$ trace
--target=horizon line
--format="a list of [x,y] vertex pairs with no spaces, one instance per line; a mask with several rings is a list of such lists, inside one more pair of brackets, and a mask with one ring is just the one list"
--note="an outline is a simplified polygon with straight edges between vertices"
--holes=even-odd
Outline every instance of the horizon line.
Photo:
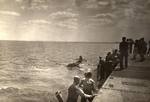
[[60,43],[58,42],[63,43],[121,43],[118,41],[56,41],[44,40],[46,41],[42,40],[0,40],[1,41],[10,41],[14,42],[12,41],[16,42],[14,41],[19,42],[57,42]]

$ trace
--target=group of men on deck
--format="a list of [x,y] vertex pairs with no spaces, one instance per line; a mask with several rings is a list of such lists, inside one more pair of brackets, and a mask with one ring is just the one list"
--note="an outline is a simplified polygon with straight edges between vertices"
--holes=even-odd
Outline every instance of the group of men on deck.
[[[100,80],[106,79],[119,63],[120,65],[120,69],[118,70],[122,70],[128,67],[128,58],[129,54],[132,54],[133,52],[133,56],[132,60],[136,60],[136,57],[139,53],[140,59],[139,61],[141,62],[145,60],[145,55],[147,54],[149,57],[150,49],[150,40],[148,44],[149,48],[147,48],[147,44],[144,40],[144,38],[140,38],[139,40],[135,40],[135,42],[131,39],[126,39],[126,37],[122,37],[122,41],[119,44],[119,52],[116,48],[112,53],[110,52],[108,52],[106,57],[104,61],[100,56],[99,58],[99,63],[97,67],[97,79]],[[134,44],[134,50],[132,47]]]
[[[134,45],[133,54],[133,60],[135,60],[138,53],[140,56],[140,61],[144,61],[145,59],[144,55],[147,53],[149,56],[150,50],[150,40],[149,43],[149,47],[148,52],[147,49],[147,44],[144,40],[144,38],[141,38],[137,43],[137,40],[136,39],[134,43],[134,41],[130,39],[131,40],[127,40],[126,37],[122,37],[122,41],[119,44],[119,50],[116,49],[112,52],[108,52],[104,61],[101,56],[100,58],[99,56],[99,62],[97,68],[97,80],[106,80],[107,78],[120,62],[120,70],[124,69],[128,67],[128,57],[129,53],[132,53],[132,45]],[[68,89],[68,95],[67,102],[77,102],[78,100],[78,96],[81,96],[81,102],[92,102],[92,101],[95,96],[94,92],[95,94],[97,91],[97,90],[95,86],[95,82],[92,78],[92,73],[90,72],[88,72],[84,74],[85,76],[86,77],[81,80],[79,76],[75,76],[73,82],[73,83]],[[82,63],[83,59],[81,55],[76,63],[78,64]],[[59,102],[63,102],[62,98]],[[125,63],[125,64],[122,63],[126,62]]]
[[115,49],[112,53],[110,52],[107,53],[105,60],[102,59],[102,57],[99,57],[99,62],[97,66],[97,81],[103,80],[107,78],[119,63],[120,61],[120,57],[119,59],[120,55],[121,54],[119,54],[117,49]]
[[144,40],[144,38],[140,38],[142,39],[137,40],[139,39],[135,40],[133,54],[133,60],[136,60],[136,56],[139,54],[141,59],[140,60],[141,62],[145,60],[145,57],[144,57],[146,54],[149,55],[150,45],[150,40],[148,44],[149,44],[149,49],[147,52],[147,44]]

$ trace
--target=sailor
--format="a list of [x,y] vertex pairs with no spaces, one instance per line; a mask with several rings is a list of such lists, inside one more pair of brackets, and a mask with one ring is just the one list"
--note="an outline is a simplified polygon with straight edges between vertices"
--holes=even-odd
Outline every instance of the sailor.
[[79,76],[75,76],[74,79],[73,84],[69,87],[68,91],[68,95],[67,102],[77,102],[79,94],[81,97],[82,98],[86,98],[84,99],[88,98],[92,98],[93,96],[94,95],[89,95],[84,93],[83,91],[79,86],[80,81],[80,77]]
[[[92,95],[93,96],[96,91],[97,93],[97,90],[95,86],[95,82],[92,78],[92,73],[91,72],[87,72],[86,74],[85,72],[85,78],[82,79],[80,85],[79,85],[83,90],[85,94]],[[86,97],[81,97],[81,102],[86,102],[88,100],[89,102],[93,102],[92,101],[94,97],[84,98]]]
[[101,59],[103,58],[99,56],[99,62],[97,66],[97,81],[104,79],[105,75],[104,74],[104,63],[105,63],[103,59]]
[[119,43],[120,59],[120,69],[121,71],[124,67],[123,68],[123,63],[125,60],[125,68],[129,67],[128,66],[128,44],[126,40],[126,37],[122,37],[122,42]]

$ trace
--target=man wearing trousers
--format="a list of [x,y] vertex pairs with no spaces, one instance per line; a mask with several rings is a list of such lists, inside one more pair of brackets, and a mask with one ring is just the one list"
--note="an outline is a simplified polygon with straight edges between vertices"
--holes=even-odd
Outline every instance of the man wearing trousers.
[[[120,55],[120,68],[121,70],[128,67],[128,44],[126,40],[126,37],[122,37],[122,41],[119,45]],[[125,60],[125,67],[123,67],[123,64]]]

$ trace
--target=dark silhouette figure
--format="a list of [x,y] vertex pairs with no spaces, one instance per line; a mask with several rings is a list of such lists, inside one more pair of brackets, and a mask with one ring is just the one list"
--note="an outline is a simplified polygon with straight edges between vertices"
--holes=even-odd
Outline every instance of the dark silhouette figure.
[[147,54],[149,57],[150,51],[150,40],[148,43],[148,48],[149,46]]
[[112,61],[112,56],[111,52],[108,52],[106,56],[106,59],[104,60],[108,61]]
[[75,63],[69,63],[66,67],[70,69],[74,68],[72,67],[76,67],[80,68],[79,64],[80,65],[83,61],[83,58],[84,57],[80,56],[79,57]]
[[125,68],[127,68],[128,66],[128,44],[126,40],[126,37],[122,37],[122,41],[119,45],[120,55],[120,69],[123,69],[123,67],[124,69],[123,64],[125,58]]
[[136,57],[139,53],[139,40],[135,40],[133,53],[133,57],[132,60],[136,60]]
[[80,55],[79,58],[77,62],[75,62],[79,64],[82,63],[83,59],[82,55],[81,57]]
[[144,38],[141,38],[139,44],[139,52],[141,59],[140,60],[141,62],[145,60],[145,56],[144,55],[146,54],[147,48],[147,44],[144,40]]
[[132,40],[134,39],[129,39],[128,45],[129,47],[129,53],[132,54],[134,41]]
[[99,57],[99,62],[97,66],[97,81],[105,79],[104,67],[104,63],[105,63],[103,59],[102,61],[102,57]]
[[113,69],[112,60],[113,60],[112,55],[112,53],[110,52],[108,52],[106,57],[104,66],[105,78],[109,78],[108,77],[111,73]]
[[130,44],[130,39],[126,39],[126,40],[128,44],[128,53],[130,52],[129,49],[130,49],[129,42]]
[[120,62],[120,55],[117,49],[115,49],[112,54],[112,59],[113,69],[115,69],[115,68]]

